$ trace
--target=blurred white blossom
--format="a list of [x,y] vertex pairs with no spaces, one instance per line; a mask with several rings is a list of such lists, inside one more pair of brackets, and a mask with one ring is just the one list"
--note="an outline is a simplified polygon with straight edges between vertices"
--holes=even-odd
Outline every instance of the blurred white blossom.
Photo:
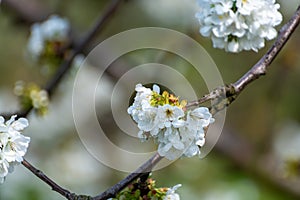
[[277,36],[277,32],[274,27],[280,24],[282,20],[282,15],[278,10],[281,6],[273,0],[198,0],[200,8],[199,12],[197,12],[196,17],[199,21],[200,25],[200,33],[205,37],[209,37],[212,39],[214,47],[224,49],[230,52],[239,52],[243,50],[252,50],[257,51],[265,45],[265,39],[269,40],[273,39]]
[[67,19],[61,18],[60,17],[56,15],[52,15],[45,21],[41,23],[36,23],[32,25],[31,29],[30,36],[27,46],[28,51],[30,54],[34,59],[38,59],[44,52],[46,48],[47,43],[52,42],[62,42],[62,43],[68,40],[68,37],[70,29],[70,25]]
[[293,122],[286,122],[278,129],[278,133],[274,136],[273,146],[275,154],[282,159],[299,159],[300,161],[300,148],[299,150],[300,142],[300,124],[292,121]]
[[43,90],[38,91],[34,90],[33,89],[30,93],[30,97],[32,100],[32,104],[34,108],[39,109],[43,107],[47,107],[49,103],[48,95],[47,91]]
[[28,51],[30,54],[34,59],[38,59],[38,58],[43,52],[45,44],[44,43],[44,39],[42,34],[41,27],[39,24],[33,24],[31,28],[31,31],[29,40],[27,46]]
[[189,157],[195,156],[200,154],[200,149],[205,143],[205,133],[204,129],[214,122],[211,114],[206,106],[187,111],[184,110],[185,102],[179,102],[178,98],[170,94],[165,91],[160,95],[160,88],[156,85],[153,86],[153,90],[144,87],[140,84],[137,84],[135,90],[137,91],[133,104],[128,109],[128,113],[130,114],[140,130],[137,136],[143,141],[152,138],[158,143],[158,153],[170,160],[176,159],[183,155]]
[[284,178],[299,177],[300,175],[299,171],[300,161],[300,152],[299,148],[300,142],[300,124],[292,121],[293,122],[286,122],[281,126],[280,127],[274,138],[273,144],[274,154],[277,161],[278,171]]
[[37,84],[33,83],[30,83],[26,84],[25,82],[21,81],[16,81],[14,89],[14,93],[19,97],[20,101],[22,107],[26,109],[32,106],[34,108],[35,108],[38,113],[42,115],[46,114],[48,110],[49,100],[49,96],[47,91],[40,88]]
[[9,172],[12,172],[14,165],[18,164],[23,161],[23,156],[26,154],[28,146],[29,146],[30,138],[22,135],[21,133],[28,125],[28,120],[25,118],[20,118],[15,121],[16,115],[13,115],[9,120],[5,122],[4,118],[0,115],[0,183],[3,183],[5,178]]
[[56,15],[51,15],[53,16],[50,16],[48,20],[47,20],[41,24],[40,23],[40,28],[42,35],[45,40],[52,40],[59,41],[67,39],[69,32],[70,26],[69,21]]

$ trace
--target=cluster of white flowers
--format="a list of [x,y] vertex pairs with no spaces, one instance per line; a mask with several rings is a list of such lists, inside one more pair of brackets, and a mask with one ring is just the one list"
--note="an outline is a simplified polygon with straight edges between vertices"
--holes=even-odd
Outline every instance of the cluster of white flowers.
[[0,115],[0,183],[3,183],[5,178],[9,172],[12,172],[15,165],[23,161],[23,157],[25,154],[29,145],[30,138],[22,135],[21,133],[28,125],[28,121],[24,118],[20,118],[17,120],[15,120],[16,116],[15,114],[11,119],[5,122],[4,118]]
[[137,124],[139,129],[138,137],[143,141],[144,141],[151,137],[158,143],[158,153],[170,160],[178,159],[182,155],[189,157],[201,154],[199,148],[203,146],[205,142],[205,130],[214,120],[207,107],[200,107],[193,110],[184,111],[184,103],[179,104],[178,98],[165,92],[160,96],[160,88],[156,85],[153,86],[153,92],[151,89],[143,87],[141,84],[137,84],[135,90],[137,91],[133,104],[128,108],[128,112]]
[[200,10],[196,15],[200,23],[200,33],[205,37],[211,37],[214,47],[224,49],[230,52],[239,52],[243,50],[252,50],[256,51],[265,46],[265,39],[269,40],[273,39],[277,36],[277,32],[274,27],[280,24],[282,20],[282,15],[278,10],[281,6],[273,0],[198,0],[200,6]]
[[46,43],[49,42],[63,42],[69,39],[68,38],[68,37],[70,29],[70,25],[68,21],[68,20],[61,18],[56,15],[51,15],[49,19],[42,23],[37,23],[33,24],[31,28],[31,32],[27,48],[29,52],[34,59],[38,59],[43,53],[45,51]]
[[180,184],[178,184],[173,187],[168,189],[168,190],[165,197],[164,196],[164,200],[180,200],[180,198],[179,194],[176,193],[176,190],[183,185]]

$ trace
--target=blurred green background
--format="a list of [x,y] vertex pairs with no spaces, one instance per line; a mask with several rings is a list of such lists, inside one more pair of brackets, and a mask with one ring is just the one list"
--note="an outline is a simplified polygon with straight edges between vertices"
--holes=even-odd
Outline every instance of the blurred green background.
[[[152,173],[159,186],[170,187],[179,183],[183,185],[178,191],[182,199],[189,200],[199,199],[208,200],[279,200],[300,199],[300,129],[300,83],[299,30],[298,28],[287,44],[273,63],[267,75],[252,83],[228,109],[225,127],[218,144],[210,154],[203,159],[195,158],[184,158],[163,169]],[[81,142],[75,130],[71,109],[72,82],[75,72],[67,75],[52,99],[49,114],[41,118],[32,113],[29,117],[30,126],[24,133],[31,137],[31,145],[25,158],[63,186],[78,194],[97,195],[127,175],[104,166],[90,155]],[[140,27],[165,27],[182,32],[198,41],[208,52],[218,67],[225,83],[232,83],[244,74],[266,52],[272,41],[267,42],[266,47],[258,52],[244,52],[237,54],[232,54],[213,48],[210,40],[199,35],[199,24],[194,16],[197,9],[196,0],[127,0],[121,7],[86,51],[110,36],[125,30]],[[30,25],[21,19],[16,11],[7,5],[7,0],[0,7],[0,113],[13,112],[18,109],[18,102],[12,91],[16,80],[34,81],[42,85],[47,81],[35,65],[26,58],[26,47]],[[68,18],[71,24],[74,37],[78,38],[85,33],[101,13],[109,1],[83,0],[51,0],[35,1],[29,0],[30,4],[41,6],[50,13],[56,13]],[[17,166],[13,174],[9,174],[4,184],[0,185],[0,200],[48,200],[65,199],[56,193],[22,166]],[[127,54],[123,59],[130,68],[139,64],[157,61],[177,69],[191,80],[196,85],[198,80],[193,78],[193,72],[185,69],[187,63],[171,54],[153,50],[145,50]],[[279,0],[285,21],[277,29],[291,17],[299,1],[289,1]],[[295,159],[296,173],[291,174],[287,162]],[[114,82],[108,79],[106,91],[109,97]],[[105,122],[112,125],[111,130],[116,130],[115,123]],[[203,88],[198,91],[200,96],[207,90]],[[24,6],[26,1],[20,1]]]

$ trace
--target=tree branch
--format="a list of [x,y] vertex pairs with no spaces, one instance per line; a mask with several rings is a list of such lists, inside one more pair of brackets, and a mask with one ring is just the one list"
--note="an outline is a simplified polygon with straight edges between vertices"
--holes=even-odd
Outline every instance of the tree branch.
[[[196,106],[206,101],[215,99],[226,96],[226,101],[221,101],[221,107],[219,102],[212,107],[217,113],[218,109],[223,109],[223,105],[226,106],[230,105],[245,88],[249,84],[263,75],[265,75],[268,67],[286,43],[300,22],[300,7],[299,7],[288,23],[281,28],[278,38],[270,49],[244,76],[234,83],[229,85],[218,88],[211,92],[210,94],[206,95],[201,99],[195,102],[191,102],[188,106]],[[102,26],[107,19],[115,10],[121,1],[115,0],[108,9],[106,13],[108,16],[105,15],[99,20],[94,29],[92,29],[82,41],[74,50],[67,60],[63,63],[54,77],[45,87],[49,92],[51,94],[70,67],[73,59],[77,54],[81,52],[86,45]],[[124,179],[103,193],[92,198],[94,200],[100,200],[109,198],[114,196],[125,187],[144,173],[150,170],[163,158],[157,154],[147,161],[134,172],[130,174]],[[70,192],[62,188],[52,181],[46,176],[36,169],[26,161],[23,161],[22,164],[29,169],[38,177],[53,188],[56,191],[68,198],[68,197],[73,198]],[[30,111],[31,109],[20,114],[25,117]],[[91,198],[84,196],[78,196],[73,199],[83,198]]]
[[52,190],[53,190],[57,192],[68,199],[76,199],[73,197],[77,196],[75,194],[63,188],[56,183],[47,176],[41,171],[36,168],[27,161],[25,159],[22,161],[22,165],[26,167],[28,169],[36,176],[42,180],[52,188]]
[[231,84],[219,87],[214,90],[208,94],[204,96],[198,100],[189,102],[187,105],[187,107],[197,106],[205,102],[212,100],[218,100],[212,107],[212,111],[213,113],[217,112],[221,110],[233,102],[237,97],[245,88],[247,86],[254,81],[267,73],[267,70],[272,62],[276,57],[300,23],[300,5],[290,20],[280,29],[279,34],[276,40],[272,46],[262,58],[245,74],[237,81]]
[[[45,88],[49,93],[51,95],[62,79],[71,67],[72,62],[75,56],[83,51],[83,50],[92,39],[94,38],[98,31],[102,30],[107,21],[109,20],[119,6],[124,0],[113,0],[110,4],[106,9],[103,14],[96,23],[81,41],[74,49],[70,56],[63,62],[56,73],[50,81],[46,84]],[[77,195],[61,187],[48,177],[41,171],[36,168],[27,161],[23,159],[22,165],[28,169],[36,176],[49,185],[52,189],[68,199],[73,200],[86,200],[92,198],[84,195]],[[26,117],[33,108],[32,107],[28,109],[19,113],[18,112],[18,117]]]
[[[239,80],[232,84],[224,86],[219,87],[210,93],[202,97],[201,99],[187,103],[187,107],[197,106],[207,101],[212,100],[218,100],[211,108],[211,112],[214,114],[228,106],[237,98],[238,94],[244,90],[246,86],[260,77],[266,74],[267,68],[279,53],[299,24],[300,20],[300,5],[288,23],[283,26],[279,32],[279,36],[277,38],[275,42],[272,46],[262,58],[244,75]],[[139,169],[131,174],[123,180],[118,183],[103,193],[93,198],[95,200],[100,200],[115,196],[121,190],[134,180],[141,176],[144,171],[140,171]],[[150,163],[151,159],[142,166],[146,167],[149,166],[153,167],[161,158],[155,163]],[[139,174],[136,174],[138,170]]]
[[[48,82],[44,88],[48,93],[50,97],[58,85],[64,76],[72,66],[73,59],[84,50],[85,47],[89,44],[99,31],[101,31],[104,27],[104,26],[107,22],[112,16],[123,1],[124,0],[113,0],[108,6],[104,12],[104,14],[97,20],[95,24],[90,30],[74,48],[72,52],[70,54],[63,62],[59,67],[54,76]],[[29,113],[33,108],[34,107],[31,107],[26,110],[24,110],[18,113],[18,117],[24,117],[28,115]]]
[[235,88],[235,93],[238,94],[249,84],[263,75],[265,75],[269,66],[276,57],[288,40],[299,24],[300,20],[300,5],[292,17],[287,24],[286,24],[280,29],[279,34],[275,42],[265,55],[241,78],[233,84],[231,85]]
[[119,192],[132,182],[143,175],[144,174],[151,171],[153,168],[163,157],[161,157],[157,152],[156,154],[143,164],[136,170],[118,183],[104,192],[92,198],[92,200],[105,200],[109,198],[115,197],[118,192]]

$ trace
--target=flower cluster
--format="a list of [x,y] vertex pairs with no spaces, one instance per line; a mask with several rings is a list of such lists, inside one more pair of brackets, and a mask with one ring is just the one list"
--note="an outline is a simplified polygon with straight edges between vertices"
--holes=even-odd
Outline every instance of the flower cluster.
[[21,104],[24,109],[27,109],[31,107],[35,108],[38,113],[38,114],[43,115],[47,113],[48,109],[49,100],[47,91],[43,90],[37,85],[33,83],[30,83],[26,84],[22,81],[18,81],[15,85],[14,92],[19,98]]
[[30,138],[22,135],[21,133],[28,125],[28,121],[24,118],[20,118],[17,120],[15,120],[16,116],[15,114],[11,119],[5,122],[4,118],[0,115],[0,183],[3,183],[5,178],[9,172],[12,172],[15,165],[23,161],[23,157],[25,154],[29,145]]
[[133,104],[128,108],[128,112],[137,124],[139,129],[138,137],[143,141],[144,141],[151,137],[158,143],[158,153],[170,160],[176,159],[183,155],[189,157],[195,156],[200,154],[200,148],[205,144],[205,130],[214,120],[207,107],[200,107],[193,110],[186,111],[185,109],[186,101],[179,102],[179,98],[165,91],[160,95],[160,88],[156,85],[153,86],[153,90],[144,87],[140,84],[137,84],[135,89],[136,95]]
[[211,37],[214,47],[224,49],[230,52],[239,52],[243,50],[252,50],[256,51],[265,46],[265,39],[269,40],[273,39],[277,36],[277,32],[274,27],[280,24],[282,20],[282,15],[278,10],[281,6],[275,3],[275,0],[198,0],[200,6],[200,10],[196,15],[200,23],[200,33],[205,37]]
[[175,185],[174,187],[170,188],[163,187],[161,188],[157,188],[156,185],[155,180],[151,179],[153,178],[148,178],[148,179],[144,181],[138,180],[131,184],[122,191],[115,197],[117,198],[110,198],[109,200],[139,200],[180,200],[180,196],[176,192],[176,191],[180,186],[181,188],[181,184]]
[[41,66],[41,72],[46,75],[50,75],[54,73],[57,68],[61,63],[67,51],[70,41],[70,25],[67,19],[61,18],[56,15],[52,15],[45,21],[41,23],[36,23],[32,25],[30,35],[27,46],[27,50],[30,56],[34,62]]
[[38,59],[42,56],[46,54],[53,54],[57,53],[54,51],[59,50],[59,49],[68,39],[68,35],[70,30],[70,26],[68,21],[59,17],[55,15],[51,15],[49,19],[42,23],[37,23],[33,24],[31,28],[31,32],[27,48],[29,52],[34,59]]

